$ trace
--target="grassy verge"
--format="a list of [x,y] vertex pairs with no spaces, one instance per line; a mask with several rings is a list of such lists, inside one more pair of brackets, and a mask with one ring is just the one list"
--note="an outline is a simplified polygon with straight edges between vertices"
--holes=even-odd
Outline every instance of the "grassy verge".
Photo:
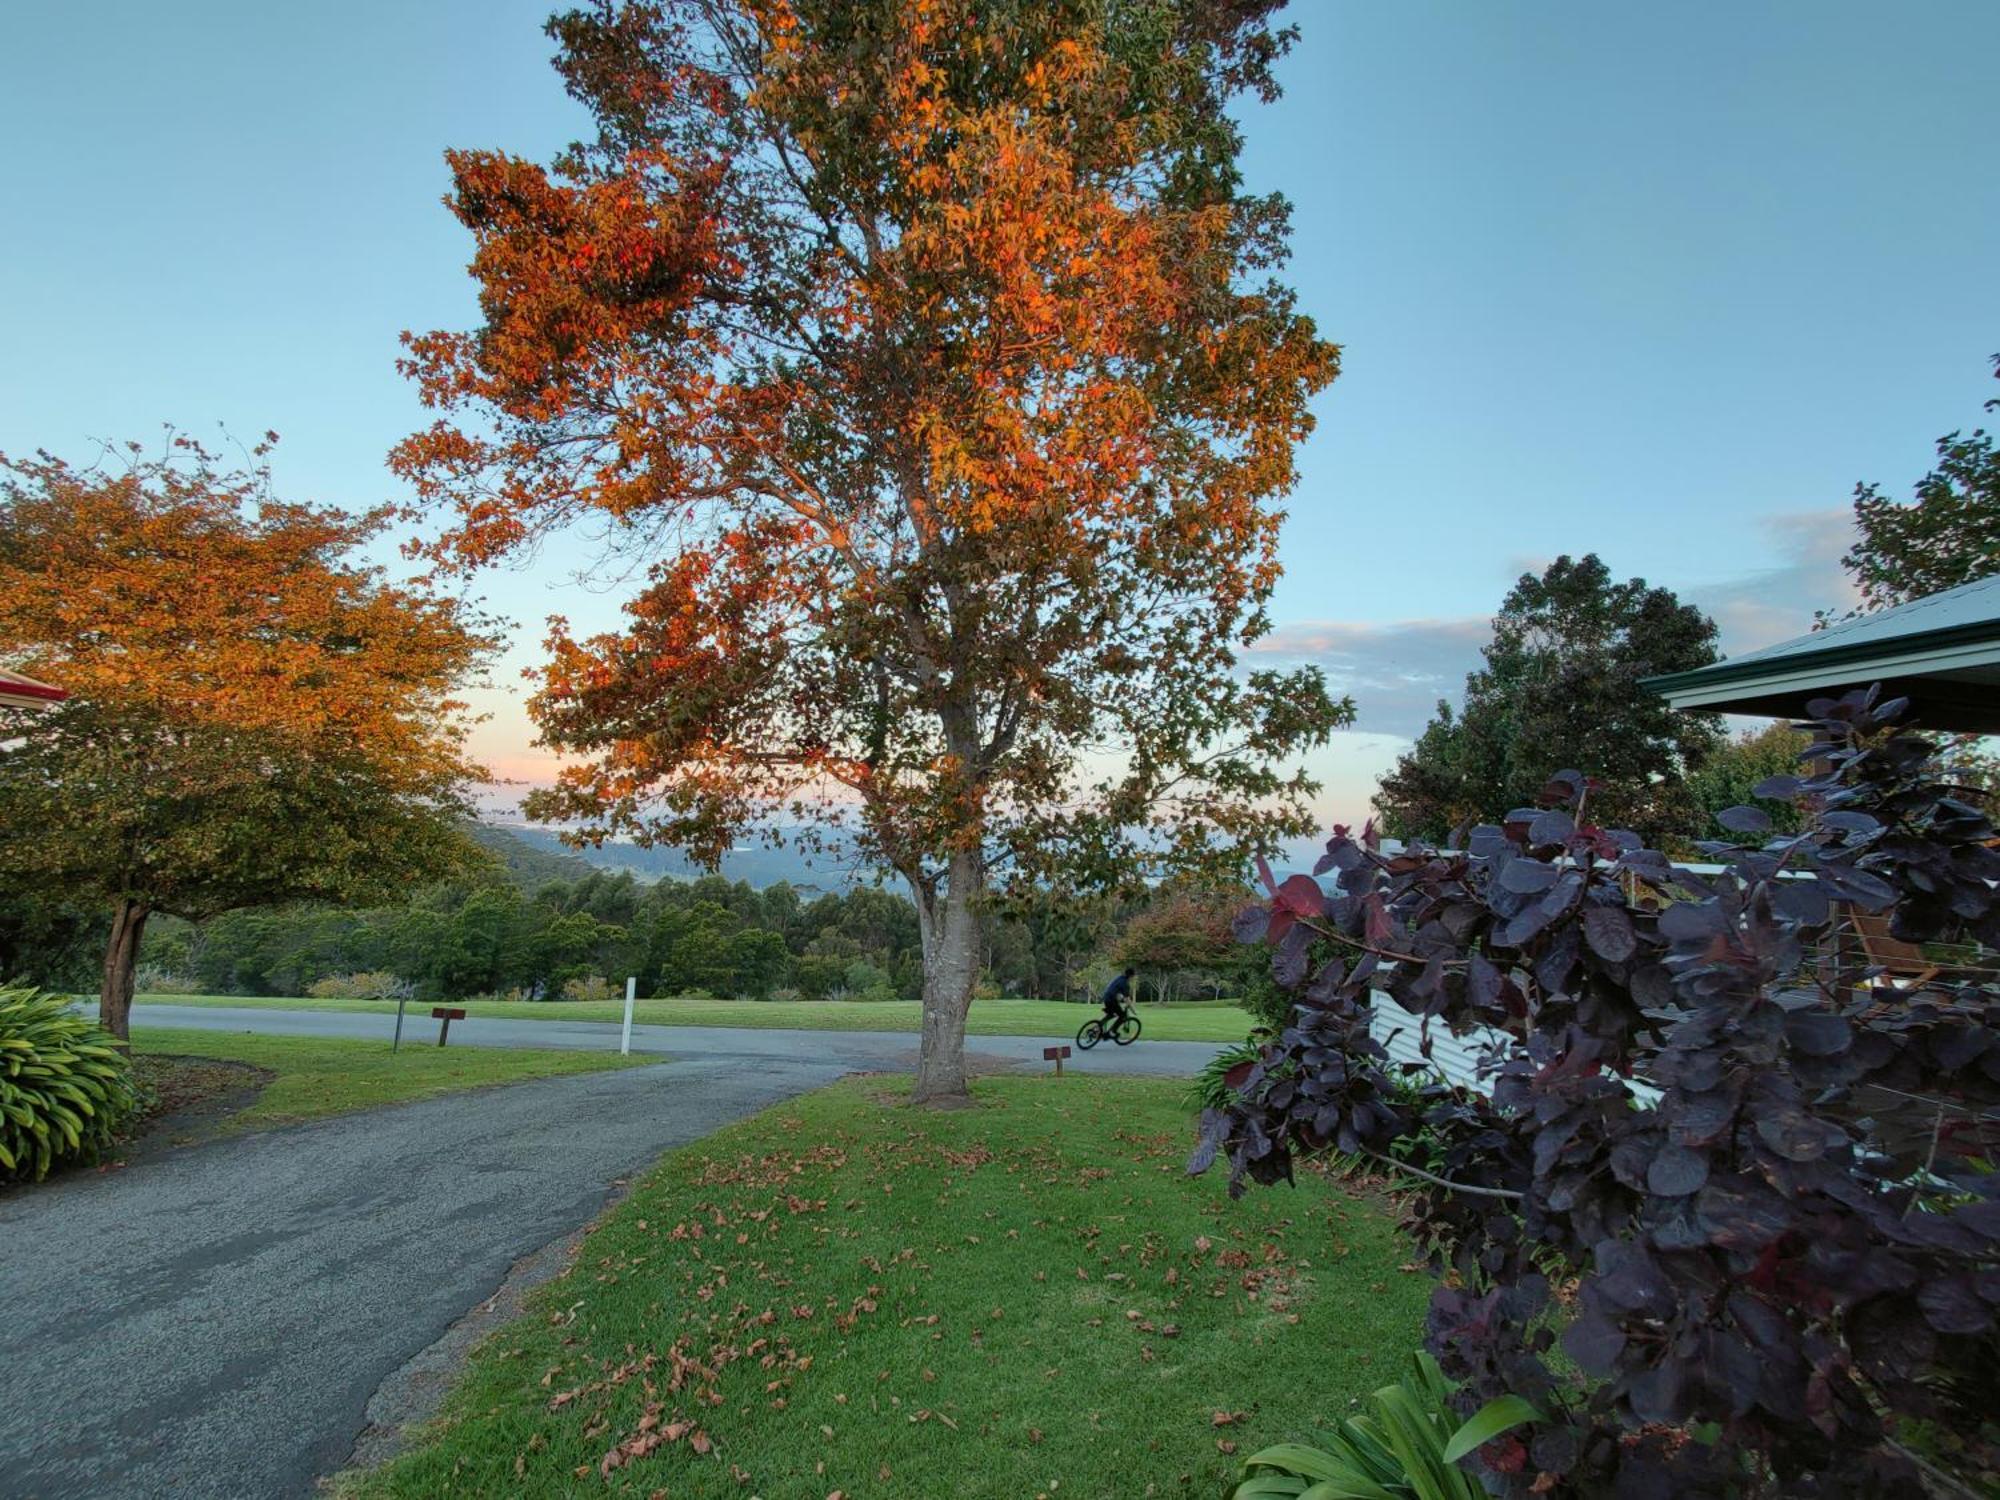
[[150,1027],[134,1026],[131,1037],[136,1054],[173,1054],[223,1059],[267,1069],[276,1075],[250,1107],[230,1117],[229,1127],[278,1125],[492,1084],[659,1062],[659,1056],[624,1059],[613,1053],[547,1050],[406,1046],[393,1054],[380,1042]]
[[[636,1001],[635,1020],[645,1024],[779,1029],[920,1031],[921,1019],[918,1002],[771,1002],[666,998]],[[1040,1000],[988,1000],[973,1003],[967,1027],[971,1034],[1071,1037],[1096,1009],[1082,1005]],[[1232,1003],[1190,1002],[1139,1007],[1147,1038],[1154,1040],[1241,1041],[1254,1023],[1248,1013]],[[507,1019],[616,1021],[622,1018],[623,1001],[600,1002],[464,1002],[469,1015]],[[195,995],[139,996],[140,1007],[150,1004],[325,1010],[393,1014],[393,1005],[378,1001]]]
[[347,1478],[341,1493],[359,1497],[631,1495],[809,1500],[956,1496],[1065,1497],[1220,1496],[1257,1445],[1319,1431],[1354,1398],[1394,1377],[1419,1339],[1427,1286],[1385,1212],[1317,1177],[1231,1205],[1219,1174],[1189,1181],[1181,1169],[1191,1136],[1175,1083],[1074,1077],[982,1080],[974,1110],[914,1113],[882,1079],[853,1080],[780,1107],[666,1157],[592,1233],[572,1270],[536,1294],[525,1317],[484,1344],[425,1440],[383,1470]]

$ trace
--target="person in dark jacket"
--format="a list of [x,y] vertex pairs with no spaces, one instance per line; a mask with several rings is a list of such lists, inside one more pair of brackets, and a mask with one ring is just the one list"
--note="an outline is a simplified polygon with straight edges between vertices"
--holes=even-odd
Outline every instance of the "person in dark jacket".
[[1128,967],[1108,984],[1100,1000],[1107,1025],[1114,1024],[1129,1016],[1132,996],[1132,982],[1135,972],[1134,968]]

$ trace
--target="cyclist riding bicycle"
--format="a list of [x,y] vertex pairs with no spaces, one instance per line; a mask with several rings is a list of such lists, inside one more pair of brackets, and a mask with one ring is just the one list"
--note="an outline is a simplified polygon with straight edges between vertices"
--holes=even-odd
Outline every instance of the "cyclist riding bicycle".
[[1104,1022],[1107,1030],[1131,1016],[1131,983],[1135,973],[1134,968],[1128,967],[1108,984],[1100,1000],[1104,1015]]

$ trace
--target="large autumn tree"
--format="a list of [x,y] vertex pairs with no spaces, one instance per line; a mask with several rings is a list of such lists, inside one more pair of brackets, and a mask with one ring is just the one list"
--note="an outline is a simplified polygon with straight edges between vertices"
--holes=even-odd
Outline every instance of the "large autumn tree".
[[134,449],[104,464],[82,468],[49,456],[0,463],[0,654],[69,689],[70,699],[52,710],[0,709],[0,894],[103,903],[112,913],[99,997],[104,1025],[125,1037],[137,954],[148,918],[161,911],[196,921],[239,908],[301,900],[390,900],[452,868],[463,849],[464,788],[480,773],[464,757],[465,723],[455,694],[490,646],[458,601],[396,585],[354,554],[383,528],[387,517],[288,503],[273,496],[261,445],[247,468],[230,470],[183,437],[160,456]]
[[1231,99],[1273,93],[1280,0],[659,0],[578,8],[551,21],[559,71],[597,129],[547,167],[491,151],[453,151],[451,208],[473,233],[483,326],[411,338],[406,366],[442,419],[398,448],[395,466],[454,518],[433,549],[444,565],[475,565],[531,546],[552,528],[593,517],[618,568],[649,567],[621,631],[579,640],[558,620],[535,713],[546,743],[579,759],[529,810],[596,839],[621,833],[711,857],[772,814],[844,824],[859,855],[901,873],[919,907],[925,974],[919,1099],[958,1097],[983,898],[995,883],[1066,869],[1100,879],[1162,864],[1235,863],[1245,850],[1305,826],[1299,752],[1321,741],[1343,714],[1317,673],[1242,672],[1238,653],[1265,630],[1282,496],[1337,355],[1271,274],[1286,253],[1287,205],[1243,190]]
[[1601,820],[1638,830],[1651,843],[1696,832],[1704,822],[1689,793],[1687,779],[1724,740],[1717,716],[1676,712],[1643,684],[1644,678],[1701,667],[1716,660],[1716,626],[1700,610],[1640,578],[1618,581],[1596,554],[1559,558],[1540,574],[1522,574],[1499,609],[1483,667],[1467,676],[1461,709],[1441,701],[1437,716],[1379,786],[1376,803],[1389,833],[1442,841],[1462,822],[1498,821],[1514,808],[1530,806],[1554,772],[1577,764],[1597,767],[1605,786],[1593,796]]

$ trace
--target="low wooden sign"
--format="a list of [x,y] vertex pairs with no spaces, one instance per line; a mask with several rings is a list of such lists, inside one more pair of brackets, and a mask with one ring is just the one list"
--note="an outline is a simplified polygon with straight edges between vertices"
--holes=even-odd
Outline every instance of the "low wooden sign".
[[1054,1061],[1057,1075],[1062,1074],[1062,1061],[1072,1055],[1072,1050],[1068,1045],[1044,1047],[1043,1052],[1044,1059]]
[[451,1021],[465,1018],[466,1010],[461,1007],[435,1006],[431,1012],[433,1018],[440,1019],[441,1023],[438,1045],[441,1047],[445,1046],[449,1028]]

